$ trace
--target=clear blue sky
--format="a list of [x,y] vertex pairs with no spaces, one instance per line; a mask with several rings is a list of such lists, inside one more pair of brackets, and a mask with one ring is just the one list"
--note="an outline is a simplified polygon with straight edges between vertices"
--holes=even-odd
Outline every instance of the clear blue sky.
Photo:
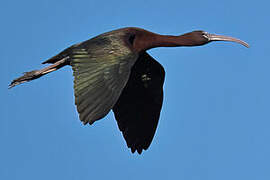
[[[2,64],[0,74],[1,79],[0,88],[1,95],[0,122],[0,179],[7,180],[25,179],[32,180],[63,179],[67,180],[112,179],[127,180],[143,179],[224,180],[270,180],[270,73],[269,42],[270,24],[269,1],[264,0],[258,1],[231,0],[223,1],[206,0],[202,1],[167,1],[145,0],[130,1],[80,0],[72,1],[38,0],[25,0],[23,1],[2,1],[0,7],[1,29],[0,58]],[[213,33],[229,35],[243,39],[252,45],[249,49],[237,44],[227,43],[211,43],[205,46],[192,48],[158,48],[148,52],[166,68],[165,97],[159,125],[154,139],[149,149],[141,155],[130,153],[111,113],[93,126],[84,126],[79,120],[74,103],[72,70],[67,67],[38,80],[7,90],[9,82],[23,72],[44,67],[40,63],[73,44],[91,38],[103,32],[127,26],[135,26],[163,34],[179,34],[200,29]]]

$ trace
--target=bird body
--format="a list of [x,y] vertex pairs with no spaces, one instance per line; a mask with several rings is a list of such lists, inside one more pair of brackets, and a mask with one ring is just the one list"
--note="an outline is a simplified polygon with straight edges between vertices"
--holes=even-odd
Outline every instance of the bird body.
[[97,57],[100,62],[103,57],[107,60],[104,61],[109,61],[115,59],[115,61],[118,61],[118,59],[122,59],[126,57],[126,56],[138,56],[138,55],[132,48],[128,42],[128,29],[130,28],[124,28],[104,33],[102,34],[90,39],[80,43],[73,45],[70,47],[61,52],[57,55],[51,58],[44,62],[43,63],[43,64],[48,63],[54,63],[59,60],[65,57],[70,55],[77,50],[81,50],[82,49],[86,50],[89,55],[92,59],[93,58]]
[[195,31],[178,36],[159,35],[139,28],[123,28],[102,34],[81,43],[76,44],[64,50],[57,55],[42,63],[44,64],[48,63],[53,64],[45,68],[28,72],[11,82],[10,87],[38,78],[46,74],[68,65],[72,66],[74,79],[74,87],[75,101],[80,119],[85,124],[91,124],[107,115],[110,110],[113,110],[119,128],[122,132],[128,146],[134,154],[135,150],[140,154],[144,148],[145,151],[150,145],[154,136],[158,122],[163,100],[163,86],[165,74],[164,68],[152,57],[146,51],[149,49],[157,47],[192,46],[197,46],[206,44],[212,41],[233,41],[248,46],[248,44],[238,39],[224,36],[209,34],[203,31]]

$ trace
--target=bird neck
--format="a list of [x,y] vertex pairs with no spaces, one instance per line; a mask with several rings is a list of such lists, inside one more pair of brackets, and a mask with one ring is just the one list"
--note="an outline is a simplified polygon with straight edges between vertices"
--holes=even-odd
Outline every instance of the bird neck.
[[134,49],[138,52],[139,52],[151,49],[151,48],[162,47],[170,47],[189,46],[198,46],[203,44],[198,42],[192,33],[187,33],[179,36],[167,35],[162,35],[154,33],[144,30],[139,30],[141,31],[137,31],[135,40],[134,45]]
[[154,38],[152,38],[152,42],[150,43],[151,47],[149,48],[164,47],[171,47],[188,46],[198,46],[198,45],[194,39],[190,34],[186,34],[178,36],[166,35],[162,35],[156,34]]

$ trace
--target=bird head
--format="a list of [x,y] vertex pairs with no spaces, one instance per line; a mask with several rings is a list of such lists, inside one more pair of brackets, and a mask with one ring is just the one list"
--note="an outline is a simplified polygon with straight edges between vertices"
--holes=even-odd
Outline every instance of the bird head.
[[207,43],[215,41],[226,41],[235,42],[244,45],[245,47],[249,47],[249,45],[245,42],[239,39],[227,36],[222,35],[212,34],[209,33],[204,31],[198,30],[199,31],[194,31],[180,36],[181,38],[181,36],[188,40],[189,41],[188,45],[193,46],[195,45],[196,46],[207,44]]

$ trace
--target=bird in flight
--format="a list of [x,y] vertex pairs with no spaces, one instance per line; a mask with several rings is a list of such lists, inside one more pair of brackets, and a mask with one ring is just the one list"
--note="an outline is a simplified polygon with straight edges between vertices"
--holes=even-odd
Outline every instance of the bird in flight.
[[126,142],[132,153],[136,151],[140,154],[150,146],[157,127],[163,100],[163,87],[165,72],[161,64],[148,54],[147,50],[158,47],[196,46],[200,46],[215,41],[229,41],[239,43],[249,48],[247,43],[239,39],[227,36],[212,34],[202,31],[194,31],[179,36],[165,35],[158,34],[139,28],[129,27],[119,29],[102,34],[80,43],[71,46],[50,59],[46,60],[43,64],[52,64],[44,68],[24,73],[24,75],[12,81],[8,88],[11,88],[19,84],[33,80],[68,65],[73,68],[75,102],[80,120],[85,124],[92,124],[96,121],[101,119],[105,116],[112,110],[117,121],[118,126],[123,135]]

